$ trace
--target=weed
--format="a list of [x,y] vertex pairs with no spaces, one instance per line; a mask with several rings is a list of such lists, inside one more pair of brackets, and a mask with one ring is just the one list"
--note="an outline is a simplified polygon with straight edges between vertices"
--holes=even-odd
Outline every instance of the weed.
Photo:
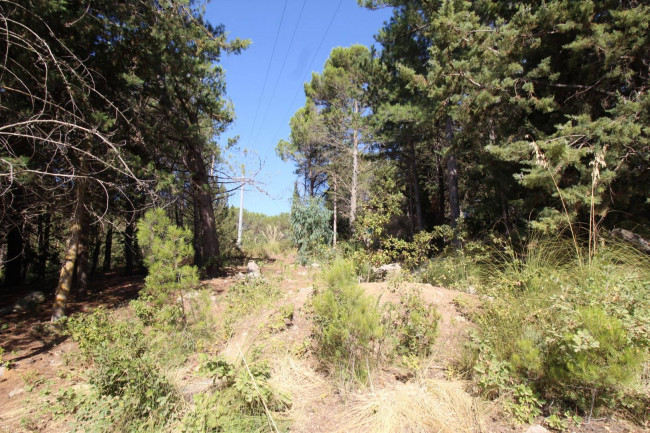
[[517,422],[531,424],[541,413],[541,407],[545,402],[536,395],[531,388],[526,385],[521,384],[515,386],[513,392],[512,400],[507,402],[505,406],[508,411],[510,412]]
[[45,379],[39,375],[38,371],[34,370],[30,370],[21,374],[21,378],[24,384],[24,388],[26,392],[31,392],[32,390],[45,382]]
[[269,420],[267,411],[276,412],[282,412],[290,407],[290,398],[274,390],[269,383],[271,375],[268,365],[262,362],[238,367],[220,358],[214,359],[203,356],[201,360],[201,372],[210,376],[219,381],[219,392],[214,394],[199,394],[194,396],[194,409],[186,415],[182,421],[182,432],[224,431],[231,432],[257,432],[269,427]]
[[402,295],[399,305],[388,304],[387,310],[383,320],[388,332],[396,342],[396,350],[398,354],[405,355],[428,356],[437,336],[439,316],[435,308],[425,303],[419,289],[412,289]]
[[381,323],[381,315],[377,301],[365,295],[363,291],[356,283],[353,263],[337,258],[331,265],[323,270],[321,277],[325,287],[317,292],[313,299],[315,334],[318,355],[332,370],[343,378],[356,378],[363,381],[367,378],[368,366],[377,362],[380,356],[380,349],[384,334],[384,329]]

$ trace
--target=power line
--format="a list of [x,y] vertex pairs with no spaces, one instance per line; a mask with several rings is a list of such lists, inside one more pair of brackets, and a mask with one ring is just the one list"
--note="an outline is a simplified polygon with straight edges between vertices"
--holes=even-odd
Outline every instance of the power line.
[[[307,68],[302,81],[305,81],[309,73],[321,47],[330,29],[339,10],[343,0],[340,0],[337,7],[332,16],[327,27],[311,60]],[[296,98],[300,92],[301,88],[298,88],[293,97],[283,118],[286,118],[289,114],[292,106]],[[282,125],[279,126],[274,135],[277,135]]]
[[291,38],[290,43],[282,63],[281,69],[272,91],[271,96],[264,115],[262,119],[261,125],[256,135],[256,141],[259,136],[259,134],[263,128],[271,106],[280,80],[284,71],[285,65],[292,48],[293,44],[301,19],[306,4],[306,0],[303,0],[302,6],[295,26]]
[[266,87],[272,63],[280,33],[284,19],[287,6],[288,0],[285,0],[284,7],[282,13],[281,20],[277,30],[275,39],[270,60],[267,69],[262,91],[260,95],[253,122],[250,129],[249,133],[249,137],[251,136],[256,122],[263,97],[264,92]]

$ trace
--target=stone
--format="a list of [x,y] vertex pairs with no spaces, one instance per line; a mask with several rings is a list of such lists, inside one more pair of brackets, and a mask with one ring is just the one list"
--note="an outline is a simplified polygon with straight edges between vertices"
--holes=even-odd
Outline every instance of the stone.
[[201,379],[187,384],[181,389],[181,393],[187,401],[191,401],[193,396],[200,393],[206,392],[214,386],[214,381],[211,379]]
[[646,254],[650,254],[650,243],[638,234],[621,228],[617,228],[611,231],[612,236],[619,238],[626,242],[634,245]]
[[0,365],[0,379],[4,376],[6,369],[7,368],[3,365]]
[[400,263],[392,263],[390,264],[383,265],[377,268],[373,268],[373,272],[379,278],[384,278],[392,274],[399,273],[402,269]]
[[17,395],[21,394],[25,392],[24,388],[16,388],[8,394],[9,398],[12,398]]
[[311,266],[313,268],[319,268],[322,266],[318,263],[312,263]]
[[45,296],[43,292],[39,291],[31,292],[22,298],[17,301],[14,305],[4,308],[0,310],[0,316],[22,311],[27,312],[34,312],[39,310],[40,306],[45,300]]
[[254,277],[256,278],[261,276],[260,269],[256,262],[252,260],[248,262],[247,267],[247,275],[250,277]]
[[550,431],[542,426],[540,425],[533,425],[529,427],[528,428],[525,432],[526,433],[550,433]]

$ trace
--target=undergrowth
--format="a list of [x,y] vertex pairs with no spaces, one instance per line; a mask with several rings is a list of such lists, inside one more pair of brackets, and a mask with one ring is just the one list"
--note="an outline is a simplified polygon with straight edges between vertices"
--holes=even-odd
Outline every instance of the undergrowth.
[[603,407],[620,409],[641,425],[648,422],[649,389],[641,382],[641,373],[647,366],[650,343],[650,258],[625,245],[610,243],[601,246],[588,264],[575,259],[574,245],[558,240],[536,240],[530,242],[524,254],[518,255],[509,249],[497,256],[482,276],[482,288],[493,300],[485,303],[482,314],[475,317],[481,328],[471,347],[466,367],[486,397],[510,396],[509,410],[520,422],[529,422],[543,411],[562,421],[561,410],[579,411],[588,418]]
[[403,293],[399,304],[386,303],[381,305],[379,300],[365,294],[363,289],[357,283],[353,261],[338,258],[323,270],[320,278],[322,286],[318,288],[313,299],[314,319],[315,324],[314,333],[317,349],[317,355],[329,370],[344,383],[356,381],[362,383],[367,382],[371,369],[396,355],[402,355],[411,358],[429,355],[437,334],[439,316],[434,308],[424,302],[419,291],[413,290]]

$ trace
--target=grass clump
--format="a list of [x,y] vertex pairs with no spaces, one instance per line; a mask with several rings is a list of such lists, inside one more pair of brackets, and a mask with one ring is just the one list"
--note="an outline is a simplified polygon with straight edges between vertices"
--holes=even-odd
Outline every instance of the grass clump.
[[154,431],[162,428],[179,408],[181,403],[180,393],[164,374],[161,366],[152,354],[149,341],[145,334],[144,325],[138,320],[121,320],[110,316],[106,310],[98,309],[93,313],[68,319],[65,325],[65,332],[79,343],[80,354],[83,360],[92,367],[89,383],[91,387],[87,393],[77,393],[71,390],[58,395],[54,411],[63,414],[72,412],[75,416],[75,430],[120,431]]
[[647,422],[647,411],[639,413],[640,402],[648,400],[648,390],[639,385],[639,378],[648,359],[650,328],[650,259],[625,245],[607,244],[600,248],[587,264],[575,259],[574,245],[555,240],[550,241],[536,240],[529,244],[525,254],[517,255],[511,252],[497,258],[485,275],[485,290],[494,296],[494,300],[485,304],[481,314],[476,317],[481,329],[472,349],[471,371],[486,396],[511,395],[511,410],[520,421],[529,421],[547,401],[568,409],[578,409],[589,418],[598,407],[631,408],[634,417],[641,422]]
[[315,334],[318,355],[331,371],[345,379],[355,378],[365,382],[371,365],[375,365],[379,361],[381,344],[384,337],[384,328],[381,322],[381,311],[377,300],[365,295],[357,283],[352,262],[340,258],[334,260],[322,273],[322,283],[324,287],[317,291],[313,299]]
[[230,337],[233,331],[233,327],[237,321],[243,317],[251,314],[272,303],[280,297],[281,291],[278,286],[263,278],[258,278],[248,277],[239,281],[231,287],[225,297],[226,309],[223,318],[223,332],[225,337]]
[[182,418],[180,431],[185,433],[210,431],[239,432],[259,432],[272,430],[271,423],[277,427],[275,419],[292,406],[289,397],[277,391],[270,385],[271,371],[267,363],[263,362],[254,362],[250,366],[246,364],[237,366],[223,359],[204,358],[201,367],[201,372],[212,377],[217,384],[218,391],[213,393],[202,393],[194,396],[194,407]]
[[387,334],[395,340],[395,350],[399,355],[424,357],[431,354],[431,349],[438,334],[438,324],[440,316],[435,308],[425,303],[420,289],[412,289],[401,295],[399,305],[388,304],[384,321],[388,330]]

